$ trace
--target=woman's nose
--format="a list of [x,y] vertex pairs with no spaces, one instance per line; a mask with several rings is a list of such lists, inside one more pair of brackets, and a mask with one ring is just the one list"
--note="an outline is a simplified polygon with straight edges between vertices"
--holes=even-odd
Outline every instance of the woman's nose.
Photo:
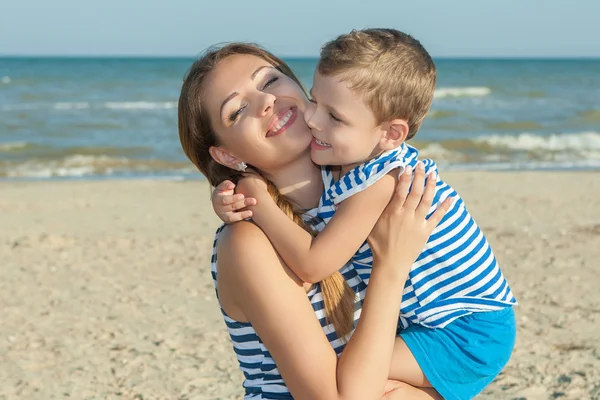
[[262,92],[258,95],[261,96],[259,103],[259,110],[258,110],[261,116],[268,115],[268,114],[273,112],[274,105],[277,99],[278,98],[274,95],[269,93],[267,93]]

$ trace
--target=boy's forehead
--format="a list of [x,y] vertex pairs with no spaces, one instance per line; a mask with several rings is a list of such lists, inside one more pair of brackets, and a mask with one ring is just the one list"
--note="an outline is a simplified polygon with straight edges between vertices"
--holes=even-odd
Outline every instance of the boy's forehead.
[[323,75],[317,70],[314,75],[313,85],[310,91],[317,92],[321,95],[334,94],[340,93],[347,94],[350,90],[347,86],[347,82],[343,81],[338,77],[335,76]]
[[347,118],[375,118],[371,109],[367,104],[362,94],[350,88],[351,83],[349,81],[336,76],[323,75],[316,70],[314,76],[313,85],[310,91],[311,96],[315,97],[316,101],[332,108],[343,114]]

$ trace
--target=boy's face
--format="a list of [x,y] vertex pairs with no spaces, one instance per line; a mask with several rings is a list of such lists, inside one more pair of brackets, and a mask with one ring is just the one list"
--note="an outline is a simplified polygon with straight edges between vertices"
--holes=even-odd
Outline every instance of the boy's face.
[[311,129],[313,136],[311,144],[311,158],[317,165],[339,165],[352,167],[368,160],[378,155],[381,151],[379,144],[385,132],[380,129],[373,113],[367,106],[361,96],[348,88],[348,83],[340,81],[338,77],[321,75],[317,69],[314,75],[314,82],[311,91],[311,102],[304,114],[305,121]]

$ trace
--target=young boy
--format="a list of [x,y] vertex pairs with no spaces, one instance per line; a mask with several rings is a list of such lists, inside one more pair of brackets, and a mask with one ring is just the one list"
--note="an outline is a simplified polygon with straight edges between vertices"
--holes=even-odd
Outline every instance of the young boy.
[[406,34],[392,29],[366,29],[341,36],[323,46],[311,93],[311,103],[305,114],[305,120],[312,130],[311,157],[316,164],[322,165],[324,192],[320,201],[318,214],[328,225],[314,238],[290,220],[274,203],[260,202],[252,209],[253,219],[265,232],[287,265],[304,281],[315,283],[335,272],[350,260],[363,280],[368,283],[373,259],[371,250],[365,241],[393,193],[397,176],[409,170],[427,174],[431,184],[437,185],[430,215],[449,195],[456,198],[451,208],[435,230],[409,274],[405,287],[399,320],[398,340],[395,351],[404,361],[402,369],[390,372],[390,378],[419,386],[432,386],[446,399],[464,399],[474,397],[494,379],[508,361],[514,344],[516,327],[512,307],[516,302],[498,266],[488,243],[456,192],[438,177],[435,163],[428,159],[418,162],[418,151],[404,142],[415,135],[431,105],[436,81],[436,68],[430,56],[417,40]]

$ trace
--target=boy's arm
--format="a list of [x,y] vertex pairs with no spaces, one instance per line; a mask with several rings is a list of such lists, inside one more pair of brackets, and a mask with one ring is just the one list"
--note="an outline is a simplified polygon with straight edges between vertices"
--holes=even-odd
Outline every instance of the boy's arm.
[[272,201],[258,201],[257,206],[253,207],[254,221],[267,235],[281,257],[300,279],[306,282],[313,283],[318,282],[340,269],[358,250],[367,238],[390,199],[395,189],[397,172],[394,170],[366,189],[352,196],[340,204],[334,216],[320,234],[315,238],[288,218]]

